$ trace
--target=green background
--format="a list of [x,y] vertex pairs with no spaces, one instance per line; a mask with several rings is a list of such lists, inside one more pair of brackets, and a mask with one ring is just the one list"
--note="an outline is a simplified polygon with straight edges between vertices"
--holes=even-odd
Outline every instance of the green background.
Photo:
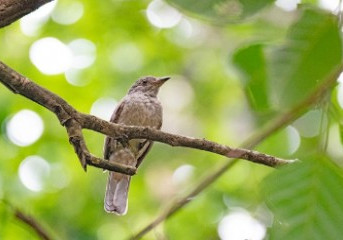
[[[150,1],[122,0],[78,1],[83,7],[83,16],[73,24],[63,25],[48,17],[34,36],[27,36],[22,31],[18,21],[0,30],[0,56],[2,61],[31,80],[59,95],[79,111],[89,113],[94,101],[104,97],[120,101],[135,80],[144,75],[171,76],[171,80],[161,89],[160,96],[165,115],[163,130],[174,133],[204,138],[235,147],[278,115],[287,111],[303,100],[327,79],[342,61],[342,44],[337,17],[328,11],[320,9],[316,1],[305,1],[296,10],[287,12],[279,8],[270,0],[194,1],[168,0],[169,4],[181,12],[182,19],[175,27],[162,29],[155,26],[146,18]],[[38,239],[33,231],[15,218],[6,201],[35,217],[57,239],[124,239],[141,229],[163,211],[175,197],[181,196],[207,174],[221,165],[227,159],[210,153],[184,148],[175,148],[159,143],[155,144],[131,182],[128,215],[121,217],[108,214],[103,209],[103,199],[107,176],[101,169],[89,167],[87,173],[83,172],[64,129],[52,113],[40,106],[0,86],[0,196],[4,201],[0,203],[0,239]],[[242,160],[179,212],[143,239],[218,239],[218,225],[223,217],[237,209],[244,209],[267,228],[266,239],[338,239],[343,233],[343,217],[342,147],[339,137],[343,111],[337,100],[338,87],[300,119],[269,137],[258,147],[259,151],[290,159],[300,159],[301,163],[277,170]],[[96,46],[94,64],[79,71],[81,87],[68,83],[64,74],[48,75],[41,73],[31,61],[29,55],[31,44],[44,37],[54,37],[66,44],[76,39],[87,39]],[[37,112],[45,124],[42,136],[30,146],[21,147],[14,144],[7,138],[6,125],[12,116],[24,108]],[[45,177],[42,191],[35,192],[26,188],[20,180],[18,170],[23,160],[30,155],[39,155],[47,161],[52,171]],[[84,134],[90,151],[97,156],[102,156],[103,135],[85,130]],[[190,164],[191,174],[181,182],[175,181],[175,169]],[[59,0],[53,12],[68,12],[77,1]]]

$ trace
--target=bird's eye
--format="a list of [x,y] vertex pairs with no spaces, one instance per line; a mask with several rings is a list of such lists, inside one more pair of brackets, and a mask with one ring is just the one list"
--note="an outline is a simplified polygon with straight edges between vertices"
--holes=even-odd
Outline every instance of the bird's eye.
[[147,83],[147,80],[143,80],[142,83],[144,85],[148,84]]

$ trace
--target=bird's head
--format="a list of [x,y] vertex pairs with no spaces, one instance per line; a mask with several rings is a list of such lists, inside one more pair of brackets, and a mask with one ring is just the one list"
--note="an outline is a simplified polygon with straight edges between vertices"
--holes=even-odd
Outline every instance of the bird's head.
[[136,93],[144,93],[152,96],[156,96],[160,87],[161,86],[169,79],[171,78],[169,77],[159,77],[159,78],[151,76],[146,76],[148,77],[143,77],[136,81],[129,91],[129,94]]

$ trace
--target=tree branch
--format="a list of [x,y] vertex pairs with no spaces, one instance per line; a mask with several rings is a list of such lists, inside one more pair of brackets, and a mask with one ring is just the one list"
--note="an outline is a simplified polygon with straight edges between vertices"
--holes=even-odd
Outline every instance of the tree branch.
[[4,199],[0,199],[0,201],[12,211],[14,216],[20,221],[27,225],[34,230],[39,237],[44,240],[52,240],[53,238],[48,232],[42,225],[38,220],[33,217],[29,215],[28,215],[18,208],[14,207],[8,200]]
[[108,122],[91,115],[84,114],[77,111],[64,100],[55,94],[41,87],[13,70],[0,61],[0,81],[12,91],[34,101],[55,113],[61,124],[66,128],[70,142],[73,146],[83,168],[86,170],[87,164],[130,175],[135,174],[135,168],[114,163],[92,156],[87,149],[82,132],[82,128],[90,129],[107,135],[116,138],[124,136],[129,139],[140,138],[162,142],[174,146],[180,146],[198,149],[218,154],[230,158],[239,158],[273,167],[275,167],[293,162],[293,160],[285,160],[261,153],[241,148],[233,148],[203,139],[199,139],[172,134],[146,127],[127,126]]
[[130,166],[126,166],[118,163],[109,162],[91,155],[88,150],[85,143],[82,132],[82,128],[79,122],[75,120],[75,116],[81,115],[77,111],[61,98],[55,94],[41,87],[13,70],[0,61],[0,82],[2,83],[15,93],[20,94],[43,106],[51,111],[55,113],[60,122],[67,130],[69,140],[78,156],[82,166],[86,171],[86,165],[88,164],[96,167],[105,169],[130,175],[135,175],[136,169]]
[[8,25],[24,16],[29,13],[35,10],[46,3],[47,3],[53,0],[1,0],[0,3],[0,27],[3,27]]
[[212,141],[173,134],[165,132],[152,128],[147,127],[127,126],[110,123],[90,115],[78,113],[77,120],[81,125],[84,128],[96,131],[115,138],[122,136],[124,136],[128,139],[135,139],[142,138],[164,143],[174,147],[178,146],[181,147],[185,147],[207,151],[230,158],[238,158],[265,165],[272,167],[275,167],[294,162],[294,160],[286,160],[265,154],[259,152],[241,148],[232,148]]
[[38,221],[31,216],[27,215],[23,212],[20,210],[16,208],[14,211],[14,214],[16,218],[32,228],[37,234],[41,239],[46,240],[51,240],[53,239],[47,232],[39,223]]
[[[308,108],[314,105],[324,98],[328,92],[336,83],[338,77],[343,70],[343,64],[342,64],[336,68],[321,85],[320,84],[316,90],[305,99],[297,105],[285,113],[275,118],[270,124],[265,126],[258,132],[252,136],[242,144],[242,147],[249,148],[253,148],[269,136],[291,123],[304,113]],[[189,193],[184,196],[173,201],[167,209],[154,220],[145,227],[130,238],[131,240],[139,239],[149,232],[162,222],[169,218],[194,199],[196,196],[213,183],[229,169],[237,163],[239,159],[235,159],[226,162],[216,170],[212,172],[195,186]]]
[[[294,162],[294,160],[288,161],[254,151],[241,148],[233,148],[203,139],[198,139],[166,133],[155,129],[140,127],[124,126],[107,122],[90,115],[79,113],[65,101],[61,98],[53,93],[39,86],[0,62],[0,81],[12,91],[34,101],[55,113],[61,124],[66,127],[70,142],[73,146],[83,168],[86,170],[87,164],[97,167],[130,175],[135,174],[136,170],[132,167],[114,163],[98,158],[90,154],[85,143],[82,132],[82,128],[90,129],[107,135],[112,137],[125,136],[129,139],[138,138],[144,138],[165,143],[174,146],[180,146],[194,148],[219,154],[229,158],[240,158],[269,166],[275,167]],[[327,85],[323,84],[317,91],[303,102],[293,109],[278,118],[270,125],[266,127],[247,141],[243,146],[251,148],[259,143],[272,133],[285,126],[296,118],[317,100],[321,98],[325,93],[334,83],[342,67],[340,66],[339,71],[335,72],[327,82]],[[140,238],[160,223],[172,215],[189,202],[194,197],[212,183],[237,162],[237,159],[234,159],[225,163],[217,170],[210,174],[202,181],[186,196],[174,202],[171,207],[153,222],[132,238],[136,239]],[[23,1],[9,0],[0,0],[0,28],[8,25],[52,0],[27,0]],[[44,229],[31,217],[16,209],[14,214],[18,219],[32,227],[42,239],[51,239]]]

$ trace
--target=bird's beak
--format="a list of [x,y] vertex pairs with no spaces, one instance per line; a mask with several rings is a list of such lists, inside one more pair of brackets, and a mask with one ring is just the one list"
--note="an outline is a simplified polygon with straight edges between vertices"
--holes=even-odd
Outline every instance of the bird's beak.
[[160,77],[162,78],[158,78],[156,82],[157,85],[160,86],[168,80],[171,78],[169,77]]

